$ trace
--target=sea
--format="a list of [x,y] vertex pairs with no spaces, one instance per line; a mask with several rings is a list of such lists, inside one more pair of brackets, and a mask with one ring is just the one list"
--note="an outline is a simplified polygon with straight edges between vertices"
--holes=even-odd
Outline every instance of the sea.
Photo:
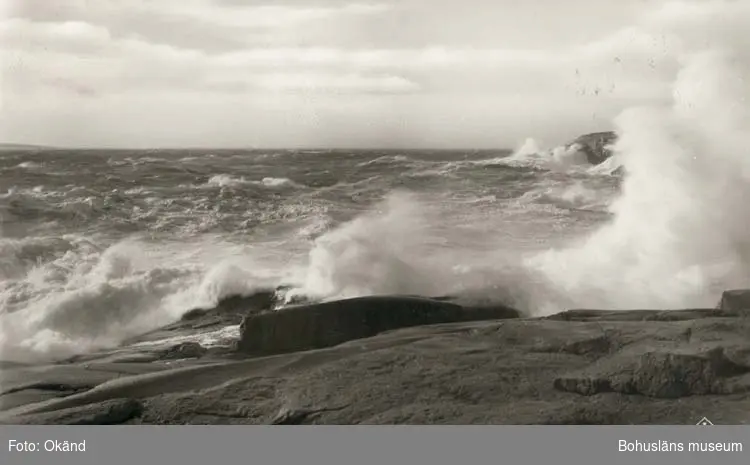
[[[547,148],[530,139],[513,150],[99,150],[8,150],[0,152],[0,354],[2,361],[44,361],[115,347],[125,340],[178,320],[189,309],[214,306],[225,297],[284,285],[289,299],[301,296],[320,301],[358,296],[390,294],[433,296],[469,294],[510,304],[531,317],[577,308],[626,309],[714,308],[722,290],[747,287],[750,282],[750,119],[746,74],[721,55],[710,55],[688,62],[675,84],[671,103],[627,109],[611,123],[618,135],[611,159],[593,167],[579,151],[565,146]],[[224,328],[200,339],[204,345],[223,344],[237,335],[237,328]]]

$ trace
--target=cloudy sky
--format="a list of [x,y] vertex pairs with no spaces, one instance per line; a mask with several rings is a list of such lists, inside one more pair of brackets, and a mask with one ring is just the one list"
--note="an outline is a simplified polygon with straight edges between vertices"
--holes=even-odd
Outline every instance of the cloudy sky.
[[0,19],[0,57],[2,61],[2,97],[0,111],[0,141],[73,146],[171,147],[186,146],[327,147],[513,147],[529,135],[552,145],[583,132],[611,128],[610,118],[627,106],[666,101],[686,36],[695,41],[711,41],[711,25],[726,27],[726,5],[748,5],[748,0],[666,2],[657,0],[385,0],[366,3],[355,0],[0,0],[4,10]]

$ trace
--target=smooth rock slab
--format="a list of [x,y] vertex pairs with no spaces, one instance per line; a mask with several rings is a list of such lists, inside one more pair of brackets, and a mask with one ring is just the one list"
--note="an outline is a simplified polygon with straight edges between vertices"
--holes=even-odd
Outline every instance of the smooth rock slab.
[[728,359],[723,348],[719,347],[702,353],[664,350],[649,351],[636,356],[621,354],[601,362],[580,372],[557,377],[554,381],[554,387],[560,391],[572,392],[588,396],[608,392],[615,392],[623,394],[637,394],[657,398],[671,399],[695,395],[724,394],[743,390],[736,384],[733,389],[729,389],[725,381],[730,378],[750,372],[750,367],[741,366]]
[[517,318],[521,315],[518,311],[501,305],[476,307],[464,306],[449,302],[415,297],[385,296],[371,296],[286,308],[278,311],[247,316],[240,326],[240,339],[236,345],[237,351],[255,355],[266,355],[331,347],[351,340],[371,337],[385,331],[409,327],[457,322]]
[[670,321],[680,321],[699,320],[709,318],[733,318],[739,316],[738,312],[724,309],[702,308],[694,309],[664,310],[637,309],[639,310],[621,310],[615,311],[588,309],[575,309],[566,311],[546,317],[545,319],[561,321]]
[[12,424],[30,424],[41,425],[46,424],[69,425],[112,425],[124,423],[131,419],[140,415],[142,411],[142,404],[134,399],[123,398],[109,400],[102,402],[89,404],[81,407],[57,410],[28,417],[19,417],[13,420]]

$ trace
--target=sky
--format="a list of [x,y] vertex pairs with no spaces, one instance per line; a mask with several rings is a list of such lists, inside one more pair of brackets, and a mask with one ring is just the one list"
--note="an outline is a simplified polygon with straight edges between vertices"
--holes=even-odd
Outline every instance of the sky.
[[627,107],[668,101],[681,56],[689,42],[706,45],[711,39],[711,27],[726,27],[726,5],[746,5],[750,0],[387,0],[368,2],[337,0],[0,0],[0,142],[82,147],[350,147],[513,148],[529,136],[554,145],[586,132],[612,129],[611,119]]

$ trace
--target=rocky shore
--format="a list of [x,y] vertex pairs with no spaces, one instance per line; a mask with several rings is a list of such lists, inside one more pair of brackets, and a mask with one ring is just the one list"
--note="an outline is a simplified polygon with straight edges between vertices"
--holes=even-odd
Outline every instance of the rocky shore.
[[[750,290],[726,291],[715,309],[605,311],[601,310],[571,310],[545,318],[528,318],[508,306],[469,298],[393,296],[368,297],[324,303],[305,303],[278,310],[273,291],[228,299],[214,309],[189,311],[181,321],[112,350],[45,365],[1,364],[0,421],[13,424],[696,424],[703,416],[718,424],[750,424]],[[240,324],[236,342],[231,346],[206,348],[195,342],[183,342],[167,347],[140,343]]]
[[610,131],[591,133],[580,136],[565,146],[570,149],[575,146],[579,151],[584,153],[589,163],[593,165],[598,165],[602,163],[613,155],[611,147],[617,140],[617,133]]

